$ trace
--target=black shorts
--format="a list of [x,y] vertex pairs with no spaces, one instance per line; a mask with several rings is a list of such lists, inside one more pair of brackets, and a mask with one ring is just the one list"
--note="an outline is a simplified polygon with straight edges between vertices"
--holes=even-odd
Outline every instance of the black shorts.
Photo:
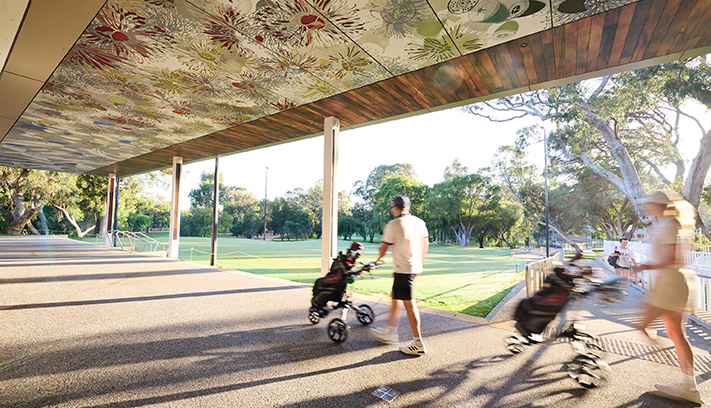
[[402,300],[412,300],[414,296],[413,295],[413,284],[416,274],[408,274],[394,273],[394,278],[392,292],[393,299]]

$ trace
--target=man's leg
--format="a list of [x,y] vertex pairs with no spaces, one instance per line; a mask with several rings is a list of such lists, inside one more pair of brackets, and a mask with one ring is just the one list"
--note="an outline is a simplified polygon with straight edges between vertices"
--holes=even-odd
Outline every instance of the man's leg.
[[422,355],[427,353],[426,349],[421,339],[420,322],[420,317],[418,308],[414,299],[410,300],[403,300],[413,337],[413,341],[406,345],[400,347],[401,352],[411,355]]
[[417,339],[421,338],[420,325],[420,318],[419,311],[416,304],[414,300],[407,300],[403,301],[407,315],[409,324],[412,332],[413,337]]
[[[392,290],[391,293],[391,306],[386,324],[387,327],[392,328],[396,327],[399,319],[400,313],[399,301],[393,297]],[[409,313],[408,316],[409,319]]]
[[370,331],[375,338],[384,343],[396,343],[398,340],[397,328],[400,311],[398,299],[395,299],[393,290],[391,292],[391,306],[385,326],[380,329],[375,328],[371,328]]

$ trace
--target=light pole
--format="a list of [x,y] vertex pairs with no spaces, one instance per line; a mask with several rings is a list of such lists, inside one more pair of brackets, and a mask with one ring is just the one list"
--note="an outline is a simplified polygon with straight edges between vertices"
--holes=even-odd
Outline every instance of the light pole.
[[265,190],[264,211],[264,225],[263,236],[263,240],[266,241],[267,225],[267,191],[268,171],[268,167],[266,167],[265,174]]

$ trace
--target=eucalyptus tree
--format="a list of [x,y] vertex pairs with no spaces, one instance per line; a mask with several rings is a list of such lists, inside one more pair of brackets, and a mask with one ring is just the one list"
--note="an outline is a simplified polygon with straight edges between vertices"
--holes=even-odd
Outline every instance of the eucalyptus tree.
[[437,221],[441,228],[446,228],[451,230],[457,243],[462,247],[469,247],[472,236],[476,231],[476,237],[481,239],[480,243],[483,247],[483,239],[489,229],[484,225],[493,214],[490,211],[495,203],[499,201],[498,187],[492,183],[489,177],[474,173],[467,175],[457,175],[448,180],[436,184],[432,187],[428,201],[429,215],[428,220]]
[[381,214],[376,216],[375,210],[375,195],[388,178],[397,176],[401,176],[414,179],[415,173],[411,164],[401,163],[390,165],[381,165],[374,168],[369,174],[365,182],[361,180],[357,181],[353,184],[353,194],[362,200],[362,204],[359,209],[360,215],[363,219],[363,226],[366,234],[372,243],[375,235],[381,232],[383,225],[383,219],[388,219],[388,214],[383,215],[381,210]]
[[395,197],[403,195],[410,199],[411,207],[410,209],[411,213],[426,221],[428,218],[429,210],[426,204],[430,190],[428,185],[421,183],[412,177],[408,176],[397,175],[387,178],[378,189],[373,197],[374,205],[372,218],[375,226],[381,233],[385,225],[392,217],[390,209],[390,204]]
[[[562,161],[583,165],[615,187],[628,199],[637,216],[645,226],[654,221],[644,213],[641,205],[636,200],[644,197],[649,190],[664,187],[682,191],[684,197],[697,209],[711,162],[711,129],[700,115],[691,113],[690,105],[701,106],[705,115],[711,110],[711,68],[704,57],[654,67],[499,99],[464,108],[467,112],[488,118],[493,121],[506,121],[527,116],[537,117],[556,130],[552,132],[554,154]],[[700,138],[696,155],[687,169],[679,148],[686,136],[679,133],[679,125],[683,118],[694,123]],[[675,170],[672,177],[665,176],[663,169],[670,166]]]

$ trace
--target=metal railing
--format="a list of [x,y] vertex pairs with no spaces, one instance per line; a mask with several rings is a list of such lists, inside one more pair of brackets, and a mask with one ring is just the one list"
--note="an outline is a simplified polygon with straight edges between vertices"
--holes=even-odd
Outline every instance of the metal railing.
[[527,297],[531,296],[542,287],[543,282],[548,273],[552,270],[555,263],[562,263],[563,261],[564,251],[558,251],[558,252],[547,258],[527,264],[525,270],[525,280]]
[[[688,268],[696,272],[695,286],[696,290],[695,297],[695,310],[711,312],[711,253],[707,252],[689,251],[685,253],[685,260]],[[644,262],[651,258],[651,244],[636,242],[632,242],[627,246],[632,249],[636,254],[635,260],[639,263]],[[646,290],[651,290],[654,284],[654,271],[647,270],[642,272],[641,277],[641,282],[636,283]],[[604,255],[605,259],[614,250],[615,246],[619,246],[619,242],[615,241],[605,241],[604,250]]]
[[167,252],[168,243],[162,243],[141,232],[120,231],[109,231],[110,236],[114,237],[116,246],[121,248],[121,249],[139,252],[149,252],[158,253]]

